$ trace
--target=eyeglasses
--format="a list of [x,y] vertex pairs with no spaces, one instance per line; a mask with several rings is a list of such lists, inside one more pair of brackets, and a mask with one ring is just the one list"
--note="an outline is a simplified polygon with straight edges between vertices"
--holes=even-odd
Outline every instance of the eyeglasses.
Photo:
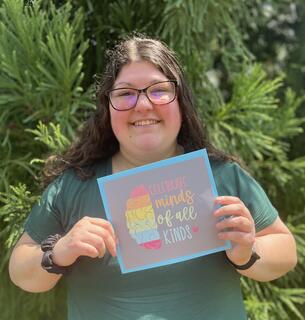
[[147,87],[142,89],[127,88],[120,88],[109,90],[106,94],[109,98],[111,106],[116,110],[121,111],[126,111],[131,109],[135,107],[138,101],[140,93],[144,93],[148,99],[152,104],[158,105],[162,105],[167,104],[173,101],[176,97],[177,81],[173,80],[167,80],[169,81],[164,81],[153,84]]

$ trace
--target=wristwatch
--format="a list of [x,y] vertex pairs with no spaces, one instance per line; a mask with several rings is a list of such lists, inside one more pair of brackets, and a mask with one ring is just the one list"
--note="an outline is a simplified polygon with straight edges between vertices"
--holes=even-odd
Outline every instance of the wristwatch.
[[53,261],[53,249],[55,245],[57,242],[61,237],[60,235],[56,234],[57,235],[52,235],[48,236],[45,240],[41,242],[41,250],[44,252],[42,258],[41,265],[43,269],[50,273],[57,274],[67,274],[68,272],[71,268],[71,266],[60,266],[56,265]]
[[227,259],[232,266],[239,270],[246,270],[250,268],[255,262],[261,258],[257,253],[253,247],[252,249],[252,253],[250,258],[248,262],[242,265],[238,265],[232,262],[226,255]]

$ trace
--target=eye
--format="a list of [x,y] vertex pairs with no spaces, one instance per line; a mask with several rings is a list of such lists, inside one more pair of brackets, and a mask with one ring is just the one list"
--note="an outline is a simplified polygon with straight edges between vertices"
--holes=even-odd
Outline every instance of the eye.
[[155,97],[159,97],[163,95],[167,92],[169,91],[165,88],[155,88],[157,89],[153,89],[151,92],[151,95]]
[[173,91],[174,89],[172,83],[168,82],[164,82],[162,83],[158,83],[152,86],[151,86],[150,90],[150,94],[151,96],[156,98],[161,97],[166,94]]
[[127,97],[134,96],[136,94],[135,91],[134,91],[130,89],[119,89],[121,90],[116,90],[112,91],[112,97]]

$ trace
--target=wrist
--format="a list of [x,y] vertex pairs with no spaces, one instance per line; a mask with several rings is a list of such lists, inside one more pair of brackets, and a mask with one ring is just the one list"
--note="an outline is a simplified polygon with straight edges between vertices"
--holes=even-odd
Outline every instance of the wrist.
[[249,249],[243,251],[245,252],[240,253],[240,252],[233,253],[231,254],[230,250],[226,255],[228,260],[233,263],[237,265],[242,265],[248,262],[251,257],[252,253],[252,248]]
[[70,268],[69,266],[64,266],[57,264],[58,260],[55,260],[56,256],[56,254],[54,257],[54,249],[57,243],[61,238],[61,236],[57,234],[55,235],[51,235],[44,240],[41,244],[41,250],[43,251],[42,262],[41,260],[41,265],[43,269],[50,273],[61,274],[67,274]]
[[227,259],[230,264],[234,267],[239,270],[246,270],[253,266],[254,263],[261,258],[256,251],[254,245],[248,256],[249,257],[244,257],[235,262],[235,259],[234,261],[230,259],[230,258],[227,254],[226,257]]
[[61,244],[62,238],[55,243],[55,244],[52,251],[53,253],[52,257],[53,263],[59,266],[61,266],[65,267],[70,265],[74,262],[70,263],[68,262],[63,260],[62,257],[63,256],[61,248]]

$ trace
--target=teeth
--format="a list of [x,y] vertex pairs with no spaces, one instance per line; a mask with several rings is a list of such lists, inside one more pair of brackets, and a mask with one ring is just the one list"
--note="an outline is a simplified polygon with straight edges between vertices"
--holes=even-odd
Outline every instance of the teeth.
[[159,122],[156,120],[140,120],[142,121],[138,121],[134,122],[134,125],[136,126],[140,126],[151,125],[156,124]]

